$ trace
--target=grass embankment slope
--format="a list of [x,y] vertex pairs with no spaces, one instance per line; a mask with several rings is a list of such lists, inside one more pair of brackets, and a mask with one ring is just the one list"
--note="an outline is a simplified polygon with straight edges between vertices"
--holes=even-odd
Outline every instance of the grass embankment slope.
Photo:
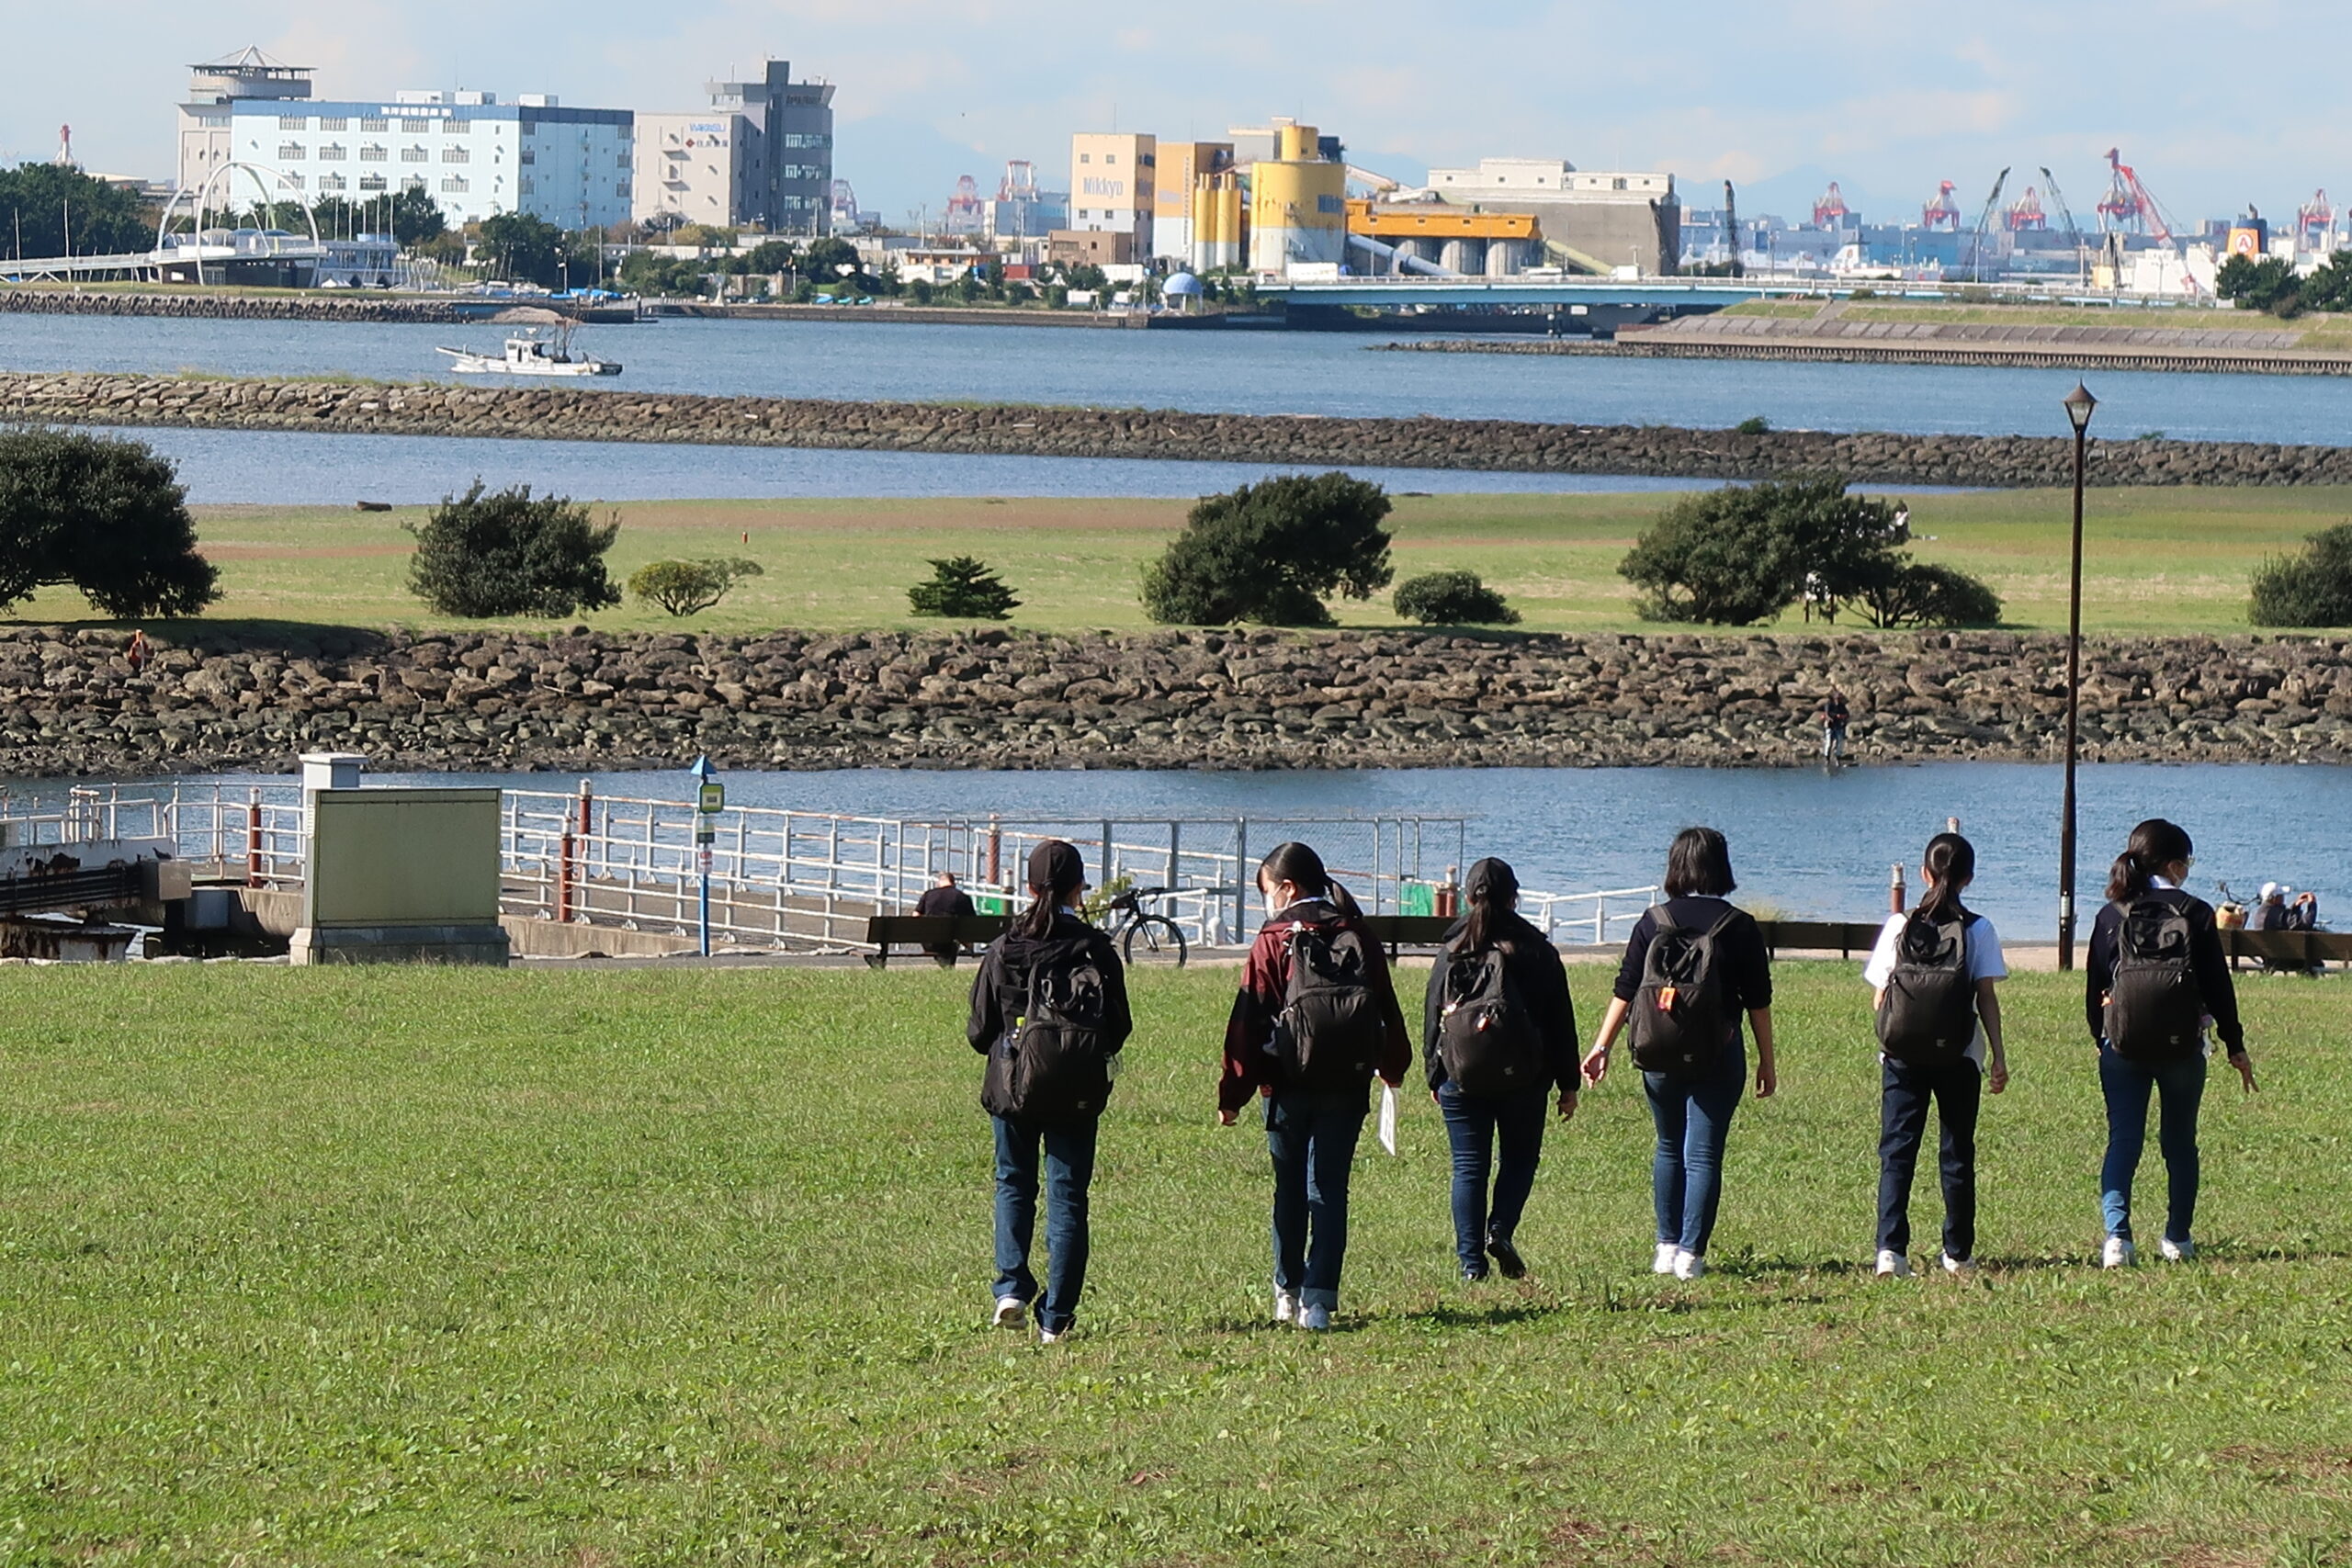
[[2295,346],[2313,350],[2352,350],[2352,315],[2316,312],[2284,320],[2255,310],[2188,306],[2086,307],[1891,299],[1856,299],[1829,303],[1815,299],[1748,300],[1726,309],[1723,314],[1797,320],[1827,319],[1864,321],[2000,326],[2075,326],[2168,331],[2285,332],[2297,334]]
[[[1713,1277],[1687,1286],[1648,1275],[1648,1122],[1637,1088],[1620,1077],[1552,1140],[1521,1242],[1535,1272],[1524,1284],[1453,1282],[1442,1133],[1426,1100],[1408,1100],[1401,1159],[1363,1154],[1340,1332],[1317,1339],[1267,1325],[1262,1134],[1211,1125],[1210,1092],[1229,974],[1139,976],[1139,1032],[1102,1143],[1093,1285],[1076,1337],[1051,1350],[983,1326],[989,1277],[986,1129],[960,1030],[965,976],[927,972],[0,971],[0,1561],[12,1563],[1505,1562],[2302,1563],[2342,1561],[2352,1544],[2352,1230],[2341,980],[2246,982],[2265,1092],[2249,1101],[2217,1077],[2207,1102],[2203,1262],[2108,1275],[2092,1269],[2099,1110],[2075,990],[2058,976],[2021,976],[2006,988],[2018,1079],[1984,1120],[1983,1278],[1877,1283],[1862,1270],[1873,1213],[1877,1074],[1849,967],[1782,966],[1783,1094],[1739,1113]],[[1928,1175],[1915,1211],[1927,1253],[1939,1211]],[[2151,1154],[2142,1217],[2152,1234],[2162,1182]]]
[[[1188,503],[1170,500],[956,500],[634,502],[616,507],[624,529],[609,559],[616,580],[656,558],[729,555],[759,560],[766,575],[741,582],[718,608],[684,622],[634,602],[585,618],[599,628],[748,631],[784,626],[830,630],[927,625],[908,615],[905,587],[930,575],[927,558],[969,553],[987,558],[1022,595],[1014,624],[1037,629],[1143,629],[1138,572],[1181,526]],[[2265,557],[2295,547],[2310,533],[2352,514],[2352,493],[2338,490],[2154,490],[2093,491],[2086,523],[2086,627],[2093,632],[2158,635],[2245,632],[2247,575]],[[1532,631],[1657,630],[1634,616],[1632,588],[1615,571],[1635,536],[1671,499],[1653,493],[1398,496],[1392,523],[1397,579],[1441,569],[1474,570],[1505,592]],[[201,547],[220,567],[226,593],[213,619],[345,626],[444,626],[404,589],[412,537],[400,525],[423,509],[379,514],[322,509],[200,508]],[[2007,624],[2041,632],[2064,629],[2069,497],[2062,493],[2006,491],[1913,497],[1917,554],[1984,575],[2004,597]],[[51,588],[15,611],[21,621],[74,621],[90,614],[76,594]],[[1383,627],[1398,625],[1386,596],[1337,606],[1347,625]],[[1793,615],[1770,629],[1803,629]]]

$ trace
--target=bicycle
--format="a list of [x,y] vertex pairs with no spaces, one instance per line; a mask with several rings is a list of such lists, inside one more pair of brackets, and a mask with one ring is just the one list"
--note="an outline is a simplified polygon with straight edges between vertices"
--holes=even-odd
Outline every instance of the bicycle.
[[1126,963],[1136,963],[1139,950],[1145,957],[1156,960],[1172,952],[1175,967],[1183,968],[1188,959],[1188,945],[1180,927],[1168,916],[1145,909],[1141,905],[1174,891],[1165,887],[1133,888],[1112,898],[1106,908],[1117,916],[1108,931]]

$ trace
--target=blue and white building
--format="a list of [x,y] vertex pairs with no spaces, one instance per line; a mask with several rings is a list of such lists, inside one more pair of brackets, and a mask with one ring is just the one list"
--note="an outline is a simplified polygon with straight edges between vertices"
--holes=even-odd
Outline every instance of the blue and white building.
[[311,96],[311,73],[252,51],[194,69],[191,101],[180,106],[179,182],[184,189],[200,185],[227,162],[259,165],[285,176],[279,197],[317,201],[334,196],[358,205],[413,187],[430,194],[453,225],[509,212],[525,212],[572,231],[626,222],[631,216],[636,146],[632,111],[562,107],[554,96],[526,94],[506,104],[482,91],[398,91],[387,98],[323,101]]

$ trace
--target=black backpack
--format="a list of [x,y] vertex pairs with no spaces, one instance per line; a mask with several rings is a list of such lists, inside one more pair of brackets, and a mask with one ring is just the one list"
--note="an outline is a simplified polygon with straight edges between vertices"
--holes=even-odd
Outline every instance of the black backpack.
[[1481,1096],[1516,1094],[1544,1089],[1545,1080],[1542,1042],[1500,946],[1490,946],[1482,952],[1449,957],[1438,1032],[1438,1057],[1449,1080],[1464,1094]]
[[1962,1058],[1976,1032],[1976,987],[1970,976],[1966,952],[1964,918],[1942,922],[1916,910],[1905,919],[1897,939],[1895,963],[1886,981],[1876,1020],[1877,1037],[1884,1054],[1896,1063],[1921,1067],[1945,1066]]
[[1661,905],[1653,911],[1654,931],[1632,1010],[1632,1048],[1634,1064],[1644,1071],[1692,1077],[1714,1067],[1731,1036],[1734,1021],[1718,951],[1720,936],[1741,912],[1732,908],[1704,931],[1679,926]]
[[2104,1025],[2108,1043],[2120,1056],[2152,1066],[2182,1060],[2199,1048],[2205,1010],[2191,956],[2191,926],[2185,909],[2168,901],[2144,897],[2130,904],[2117,903],[2120,914]]
[[1110,1093],[1109,1055],[1104,1041],[1106,984],[1089,941],[1056,942],[1042,951],[1027,975],[1025,1006],[991,1057],[982,1101],[990,1113],[1019,1121],[1064,1122],[1091,1118],[1102,1113]]
[[1289,975],[1283,1009],[1277,1019],[1272,1047],[1289,1086],[1314,1090],[1360,1089],[1368,1085],[1384,1045],[1385,1028],[1369,988],[1368,976],[1375,959],[1360,930],[1300,924],[1289,939]]

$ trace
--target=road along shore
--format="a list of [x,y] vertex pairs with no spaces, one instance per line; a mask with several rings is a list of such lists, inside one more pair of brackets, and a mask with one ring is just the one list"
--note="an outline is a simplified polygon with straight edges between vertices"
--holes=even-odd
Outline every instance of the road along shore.
[[[2064,714],[2064,639],[2012,634],[1519,637],[1199,630],[1060,637],[995,627],[968,632],[756,636],[374,633],[324,627],[307,638],[265,640],[186,625],[155,637],[156,658],[134,676],[115,629],[0,628],[0,753],[13,776],[119,776],[237,769],[283,770],[299,750],[360,750],[382,767],[419,770],[673,768],[700,751],[723,767],[1281,768],[1810,764],[1818,745],[1815,708],[1833,682],[1849,696],[1855,761],[2047,761],[2057,756]],[[2097,761],[2352,761],[2352,638],[2089,639],[2084,667],[2083,754]]]
[[[2072,446],[2066,438],[1691,429],[1412,418],[1334,418],[997,404],[974,405],[721,397],[546,387],[216,378],[70,372],[0,372],[0,419],[45,423],[186,428],[1222,461],[1304,468],[1359,466],[1749,480],[1833,471],[1869,486],[2046,487],[2071,482]],[[2352,447],[2151,439],[2091,443],[2090,482],[2109,486],[2352,484]]]

